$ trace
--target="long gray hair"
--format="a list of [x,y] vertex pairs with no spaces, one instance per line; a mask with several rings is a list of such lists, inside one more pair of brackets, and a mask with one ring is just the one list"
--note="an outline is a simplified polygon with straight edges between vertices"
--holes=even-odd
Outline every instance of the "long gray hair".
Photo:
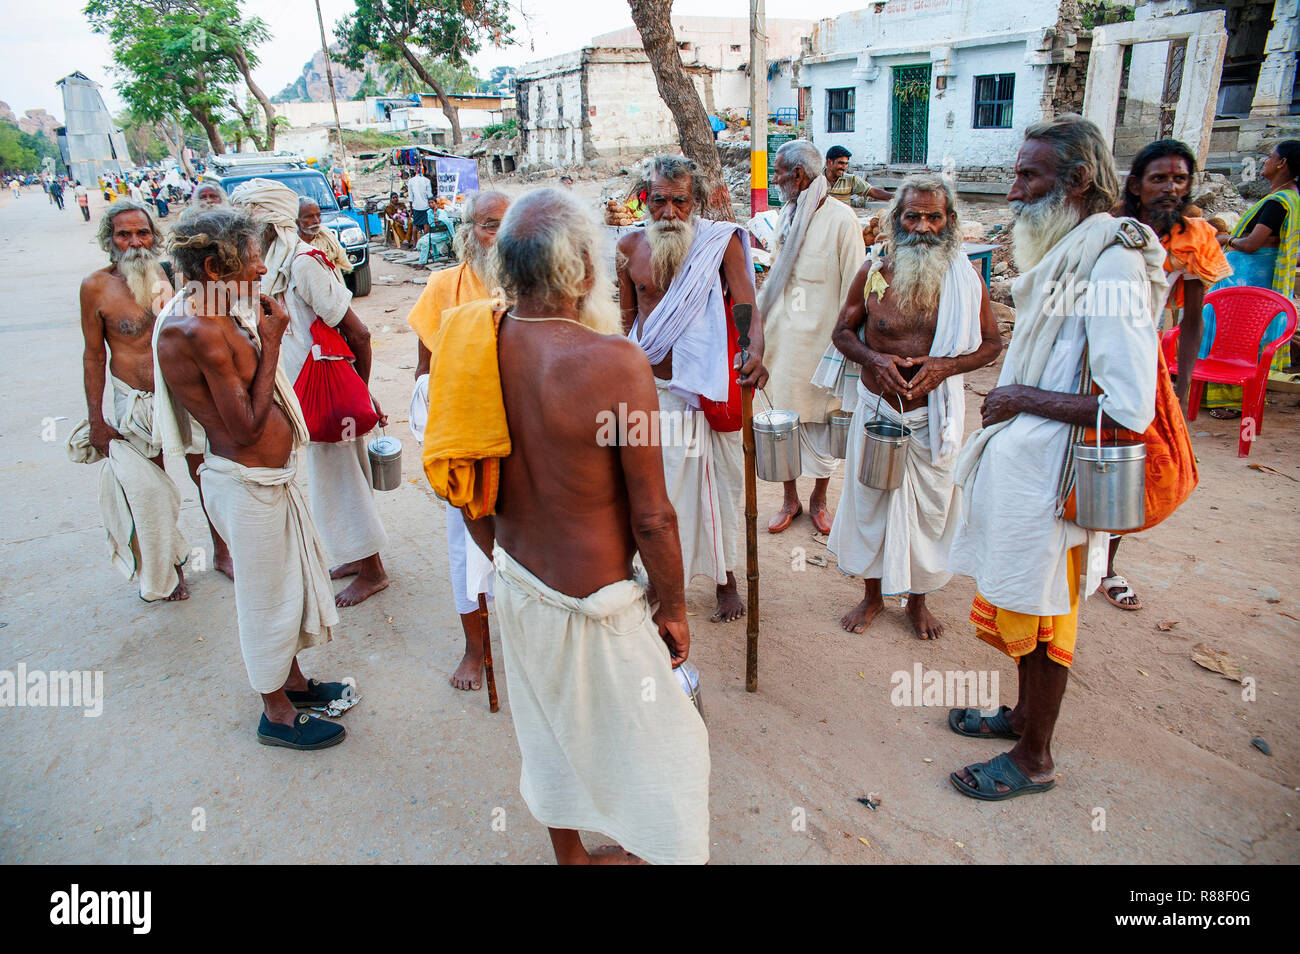
[[97,239],[101,249],[111,255],[116,247],[112,243],[115,217],[128,212],[140,212],[146,216],[153,234],[155,250],[161,251],[164,236],[150,207],[143,203],[130,198],[121,198],[110,204],[101,217],[97,231]]

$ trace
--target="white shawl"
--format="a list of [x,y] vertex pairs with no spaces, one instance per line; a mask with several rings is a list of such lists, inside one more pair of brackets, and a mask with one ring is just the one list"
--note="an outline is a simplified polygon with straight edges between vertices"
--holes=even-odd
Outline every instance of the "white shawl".
[[760,315],[766,315],[773,303],[779,299],[791,277],[813,216],[820,207],[827,194],[828,185],[824,176],[819,174],[793,203],[786,204],[782,209],[778,229],[778,244],[774,254],[772,270],[756,298]]

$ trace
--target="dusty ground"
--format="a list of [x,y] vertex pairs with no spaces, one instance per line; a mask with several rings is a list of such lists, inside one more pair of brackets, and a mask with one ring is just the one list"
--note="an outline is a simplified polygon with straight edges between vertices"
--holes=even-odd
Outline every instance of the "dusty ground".
[[[958,738],[945,727],[945,709],[891,706],[891,673],[920,665],[937,670],[997,669],[1005,702],[1014,695],[1014,667],[969,633],[970,580],[957,578],[931,601],[950,633],[936,644],[915,641],[895,606],[861,636],[841,632],[837,616],[860,597],[860,585],[829,567],[792,571],[792,549],[825,550],[804,517],[781,537],[761,533],[762,625],[759,693],[743,692],[745,624],[711,625],[712,588],[701,580],[689,587],[694,659],[702,671],[712,753],[713,858],[714,862],[1271,862],[1300,860],[1297,641],[1300,631],[1293,544],[1300,507],[1300,410],[1292,396],[1268,407],[1263,434],[1248,461],[1236,458],[1236,426],[1203,416],[1192,428],[1202,468],[1200,490],[1166,525],[1124,543],[1119,564],[1147,605],[1127,614],[1094,597],[1082,608],[1080,645],[1055,742],[1061,780],[1053,792],[995,805],[976,804],[951,791],[947,772],[1003,750],[999,743]],[[188,603],[146,605],[107,562],[96,501],[97,469],[69,464],[62,441],[83,414],[77,280],[104,260],[74,206],[61,214],[30,188],[20,200],[0,196],[0,287],[3,291],[0,447],[0,549],[7,584],[0,619],[0,669],[101,669],[106,673],[104,713],[93,720],[70,708],[0,710],[0,859],[12,862],[550,861],[549,842],[518,798],[518,754],[504,688],[502,713],[489,715],[485,695],[454,692],[446,683],[462,642],[447,581],[442,509],[425,485],[404,423],[389,429],[406,441],[405,485],[378,503],[393,541],[384,556],[394,585],[344,616],[336,641],[303,657],[309,675],[356,678],[364,701],[345,716],[348,741],[321,753],[259,747],[252,736],[259,708],[239,659],[232,587],[219,574],[195,573]],[[376,390],[396,422],[405,417],[416,345],[403,317],[419,290],[414,270],[377,262],[375,293],[357,305],[374,332]],[[1234,656],[1258,685],[1256,701],[1243,702],[1241,687],[1190,662],[1191,648],[1202,640]],[[184,529],[195,546],[206,543],[195,489],[179,470]],[[761,522],[776,507],[780,489],[760,483]],[[58,417],[56,442],[41,440],[44,419]],[[995,378],[988,370],[969,383],[982,392]],[[856,801],[871,792],[883,801],[874,812]],[[1250,746],[1256,735],[1269,742],[1272,758]],[[1105,831],[1094,831],[1096,809],[1105,809]],[[973,427],[979,398],[971,395],[967,417]]]

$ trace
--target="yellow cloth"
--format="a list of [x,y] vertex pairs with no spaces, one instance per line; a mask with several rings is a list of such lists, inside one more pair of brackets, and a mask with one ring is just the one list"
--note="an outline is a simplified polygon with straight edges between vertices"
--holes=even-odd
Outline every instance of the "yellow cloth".
[[487,290],[468,262],[432,273],[423,291],[408,316],[408,324],[417,334],[424,345],[432,352],[443,314],[450,309],[488,297]]
[[343,275],[352,271],[353,266],[334,232],[330,229],[322,227],[318,233],[308,244],[324,253],[335,264],[335,270],[331,273],[339,282],[343,282]]
[[1068,668],[1072,665],[1078,626],[1078,602],[1082,547],[1074,547],[1067,552],[1067,584],[1069,589],[1070,609],[1069,614],[1057,616],[1039,616],[1010,611],[994,606],[977,592],[974,598],[970,618],[976,629],[977,637],[1009,656],[1017,659],[1034,651],[1040,643],[1048,643],[1047,654],[1050,659]]
[[[1205,220],[1200,218],[1184,218],[1183,227],[1177,226],[1161,242],[1168,255],[1164,268],[1168,273],[1181,272],[1185,277],[1201,281],[1207,290],[1216,283],[1231,274],[1232,270],[1217,239],[1217,230]],[[1183,303],[1183,282],[1178,280],[1171,295],[1170,304],[1174,307],[1181,307]]]
[[[429,393],[437,396],[437,413],[430,413],[424,436],[423,466],[427,477],[436,494],[453,506],[463,508],[471,519],[493,514],[498,486],[500,460],[511,452],[497,357],[497,319],[491,300],[485,299],[442,311],[431,341],[425,342],[431,353]],[[414,328],[418,317],[413,313],[411,321]]]
[[879,270],[873,269],[870,273],[864,293],[864,300],[874,293],[882,298],[889,286],[882,274]]

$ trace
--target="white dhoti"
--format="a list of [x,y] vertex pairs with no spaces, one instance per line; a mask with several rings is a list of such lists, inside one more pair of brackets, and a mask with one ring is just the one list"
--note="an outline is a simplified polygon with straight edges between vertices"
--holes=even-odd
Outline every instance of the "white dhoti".
[[[866,579],[880,579],[883,594],[927,593],[943,587],[952,576],[947,568],[949,552],[960,513],[960,494],[954,486],[955,456],[950,455],[937,464],[933,462],[928,408],[924,406],[902,414],[882,400],[877,411],[877,396],[859,385],[859,400],[851,423],[842,491],[827,544],[843,573]],[[857,475],[864,444],[863,423],[878,417],[912,428],[901,487],[891,491],[878,491],[862,484]]]
[[696,575],[707,576],[720,585],[725,584],[727,569],[739,559],[740,498],[743,491],[743,454],[738,460],[735,452],[741,448],[739,434],[715,434],[702,413],[670,388],[670,382],[656,378],[660,413],[659,435],[667,493],[677,515],[678,532],[682,547],[684,576],[687,583]]
[[241,650],[252,687],[260,693],[271,693],[284,686],[294,657],[304,648],[330,641],[332,627],[338,624],[326,554],[296,479],[296,461],[292,456],[286,468],[251,468],[211,454],[198,469],[207,510],[215,529],[228,542],[235,573],[234,584]]
[[821,479],[831,477],[840,460],[831,454],[831,426],[825,422],[807,422],[801,421],[799,430],[801,449],[801,476]]
[[478,611],[478,594],[485,594],[490,602],[493,598],[493,566],[473,539],[469,536],[461,510],[448,504],[446,508],[446,531],[452,588],[457,613],[461,616]]
[[[178,527],[181,500],[179,491],[165,470],[153,462],[162,451],[152,438],[154,393],[137,390],[110,375],[113,410],[106,420],[124,437],[110,441],[108,459],[100,474],[99,505],[106,532],[110,560],[127,579],[138,578],[141,599],[152,602],[169,596],[180,582],[176,567],[187,562],[190,547]],[[89,442],[89,424],[83,422],[69,438],[69,455],[75,462],[90,463],[101,458]]]
[[365,436],[334,443],[310,442],[305,451],[306,469],[312,516],[331,559],[338,564],[360,560],[378,553],[387,546],[388,539],[378,513],[371,482],[371,471]]
[[508,697],[522,758],[520,792],[531,813],[546,827],[601,832],[652,864],[702,864],[708,861],[708,788],[710,765],[706,727],[672,673],[669,653],[651,618],[643,580],[621,580],[580,599],[551,589],[497,545],[495,554],[498,588],[497,600]]

